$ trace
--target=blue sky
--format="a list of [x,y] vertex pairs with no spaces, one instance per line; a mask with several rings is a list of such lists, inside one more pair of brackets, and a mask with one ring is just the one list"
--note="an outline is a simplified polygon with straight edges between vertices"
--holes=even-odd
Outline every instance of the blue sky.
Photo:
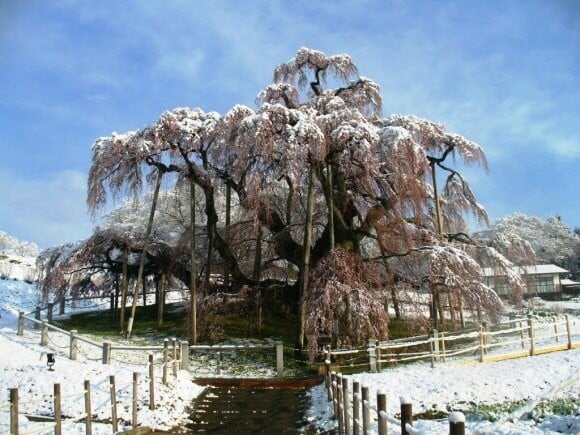
[[224,113],[237,102],[253,107],[256,94],[271,81],[274,66],[293,57],[299,47],[306,46],[331,54],[350,53],[362,74],[381,85],[385,116],[394,113],[412,114],[445,124],[447,128],[480,143],[488,154],[490,172],[471,168],[466,172],[480,202],[486,207],[492,220],[517,211],[544,218],[558,213],[570,227],[580,226],[580,2],[574,0],[426,1],[415,0],[291,1],[151,1],[1,0],[0,9],[0,230],[44,248],[88,237],[94,225],[86,212],[86,180],[91,157],[91,145],[97,137],[140,128],[157,118],[165,110],[180,106],[199,107]]

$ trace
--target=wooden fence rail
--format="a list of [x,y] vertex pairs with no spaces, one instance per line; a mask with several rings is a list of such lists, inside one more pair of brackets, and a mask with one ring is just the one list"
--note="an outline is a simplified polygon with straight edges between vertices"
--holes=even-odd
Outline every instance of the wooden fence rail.
[[[27,403],[18,388],[9,388],[9,435],[20,435],[41,432],[45,433],[52,429],[55,435],[61,435],[66,433],[66,425],[81,422],[85,422],[85,434],[91,435],[95,412],[106,406],[110,407],[110,423],[108,416],[98,423],[111,425],[112,433],[118,433],[119,427],[118,406],[124,407],[123,398],[117,394],[117,390],[125,390],[129,385],[117,389],[114,375],[109,377],[108,399],[101,403],[98,407],[94,408],[92,402],[91,383],[88,379],[84,381],[82,390],[77,393],[70,394],[65,397],[61,394],[61,386],[58,382],[54,384],[52,397],[44,398],[41,402],[51,402],[53,406],[51,415],[42,415],[42,422],[28,421],[23,425],[19,416],[25,415],[21,410],[23,404]],[[139,427],[138,416],[138,391],[139,373],[134,371],[133,375],[131,404],[132,412],[131,425],[133,429]],[[75,416],[64,419],[62,415],[63,401],[77,402],[79,397],[83,397],[84,411]],[[153,409],[153,390],[151,386],[150,391],[150,408]]]
[[[234,345],[191,345],[186,341],[179,341],[172,337],[170,346],[167,338],[162,346],[136,346],[118,345],[108,341],[100,343],[82,336],[75,330],[67,331],[50,324],[49,320],[29,317],[24,312],[20,312],[18,321],[17,334],[23,337],[26,322],[32,324],[34,329],[40,329],[40,346],[49,346],[50,332],[57,333],[68,338],[68,357],[72,360],[77,360],[79,351],[79,342],[83,342],[96,352],[93,360],[99,360],[104,364],[110,364],[115,352],[139,352],[148,358],[149,353],[156,353],[163,362],[164,374],[163,378],[166,383],[168,369],[173,371],[173,376],[177,376],[177,370],[189,370],[189,360],[191,354],[200,351],[215,352],[219,357],[223,351],[237,351],[261,349],[274,349],[276,373],[278,377],[282,377],[284,373],[284,350],[283,343],[279,341],[272,344],[258,345],[254,344]],[[220,371],[222,367],[218,366],[216,370]]]
[[358,367],[374,372],[380,372],[385,365],[424,360],[430,361],[432,366],[437,362],[445,362],[449,359],[465,358],[488,362],[535,355],[580,347],[580,326],[575,318],[573,324],[567,314],[563,319],[543,322],[539,322],[531,317],[513,320],[496,325],[492,328],[484,321],[478,330],[462,333],[445,333],[434,330],[431,336],[414,337],[407,340],[379,341],[371,339],[365,348],[347,349],[326,349],[326,359],[332,360],[332,367],[336,370],[342,367],[352,369]]

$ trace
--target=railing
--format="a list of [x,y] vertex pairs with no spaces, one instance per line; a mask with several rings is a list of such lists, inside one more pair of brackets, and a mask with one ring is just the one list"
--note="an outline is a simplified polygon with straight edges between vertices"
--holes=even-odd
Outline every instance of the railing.
[[450,359],[473,359],[483,362],[496,361],[576,348],[580,348],[580,325],[578,319],[571,319],[567,315],[562,318],[541,322],[531,317],[508,321],[491,327],[485,322],[476,330],[459,333],[444,333],[433,330],[432,335],[381,342],[371,339],[366,347],[351,349],[332,349],[328,347],[325,351],[325,359],[331,360],[333,369],[337,370],[342,369],[355,370],[359,368],[373,372],[381,371],[384,366],[417,361],[430,361],[432,367],[438,362],[445,362]]
[[[28,392],[25,390],[23,395],[18,388],[9,388],[9,402],[0,405],[0,410],[9,410],[10,415],[8,432],[0,426],[0,432],[16,435],[39,433],[53,433],[57,435],[70,433],[75,423],[83,422],[85,427],[85,434],[91,435],[93,422],[111,425],[112,433],[118,433],[120,420],[118,409],[129,408],[130,403],[131,415],[131,426],[134,430],[139,426],[138,409],[139,387],[139,372],[133,372],[133,382],[120,387],[116,385],[115,376],[108,376],[108,386],[105,380],[93,385],[88,379],[84,381],[82,390],[65,395],[61,394],[61,383],[55,383],[52,395],[33,399],[26,396]],[[37,403],[47,404],[52,402],[52,413],[36,418],[43,421],[33,421],[25,418],[26,422],[21,422],[20,416],[27,415],[23,410],[29,405]],[[150,391],[149,406],[153,410],[155,406],[151,386],[155,384],[150,381]],[[93,400],[96,398],[100,400],[95,407]],[[100,417],[96,420],[95,415],[100,412]],[[129,402],[124,398],[131,396]],[[66,413],[67,417],[63,417]]]
[[[284,373],[284,355],[282,342],[277,341],[270,344],[216,345],[191,345],[186,341],[179,341],[175,339],[165,339],[163,346],[137,346],[116,344],[109,341],[104,341],[100,343],[82,336],[75,330],[67,331],[50,324],[48,320],[41,320],[27,316],[23,311],[19,313],[17,334],[20,336],[24,335],[25,323],[31,324],[33,329],[40,330],[40,345],[60,350],[72,360],[77,360],[81,351],[86,360],[100,361],[104,364],[110,364],[115,360],[123,364],[133,364],[138,365],[149,364],[150,355],[154,355],[154,364],[162,363],[164,384],[166,382],[168,370],[172,370],[175,377],[177,370],[190,370],[190,357],[201,352],[211,352],[216,354],[218,362],[215,372],[220,373],[222,369],[221,362],[221,356],[223,351],[266,350],[275,349],[275,368],[277,377],[282,377]],[[65,339],[64,343],[58,340]]]
[[[425,433],[413,425],[412,401],[404,397],[400,397],[400,420],[387,414],[387,397],[384,392],[378,391],[375,406],[369,397],[369,387],[362,385],[357,381],[351,381],[349,377],[336,372],[329,372],[326,377],[325,382],[329,401],[333,402],[333,413],[338,422],[338,430],[340,434],[353,435],[368,434],[372,432],[371,422],[377,420],[377,430],[379,435],[388,435],[388,425],[392,424],[400,428],[401,435],[417,435]],[[448,417],[449,425],[449,433],[453,435],[465,435],[465,416],[460,412],[451,412]]]

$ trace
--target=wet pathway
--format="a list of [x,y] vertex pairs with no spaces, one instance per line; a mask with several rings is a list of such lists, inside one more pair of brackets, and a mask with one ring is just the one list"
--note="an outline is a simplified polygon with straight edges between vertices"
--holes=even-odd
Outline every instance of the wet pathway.
[[306,413],[310,406],[310,399],[306,389],[217,387],[208,387],[205,393],[198,399],[191,423],[186,428],[193,433],[262,433],[266,434],[293,433],[313,434],[317,433],[315,429],[309,428],[306,419]]

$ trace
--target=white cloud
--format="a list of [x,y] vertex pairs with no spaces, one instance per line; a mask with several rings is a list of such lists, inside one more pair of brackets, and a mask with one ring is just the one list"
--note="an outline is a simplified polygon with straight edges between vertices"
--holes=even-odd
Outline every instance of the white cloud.
[[58,245],[88,237],[92,228],[92,224],[87,213],[85,202],[86,192],[86,175],[80,171],[68,170],[41,178],[30,178],[25,174],[17,174],[0,168],[0,196],[2,200],[2,208],[9,211],[0,214],[0,229],[20,239],[36,243],[42,248]]

